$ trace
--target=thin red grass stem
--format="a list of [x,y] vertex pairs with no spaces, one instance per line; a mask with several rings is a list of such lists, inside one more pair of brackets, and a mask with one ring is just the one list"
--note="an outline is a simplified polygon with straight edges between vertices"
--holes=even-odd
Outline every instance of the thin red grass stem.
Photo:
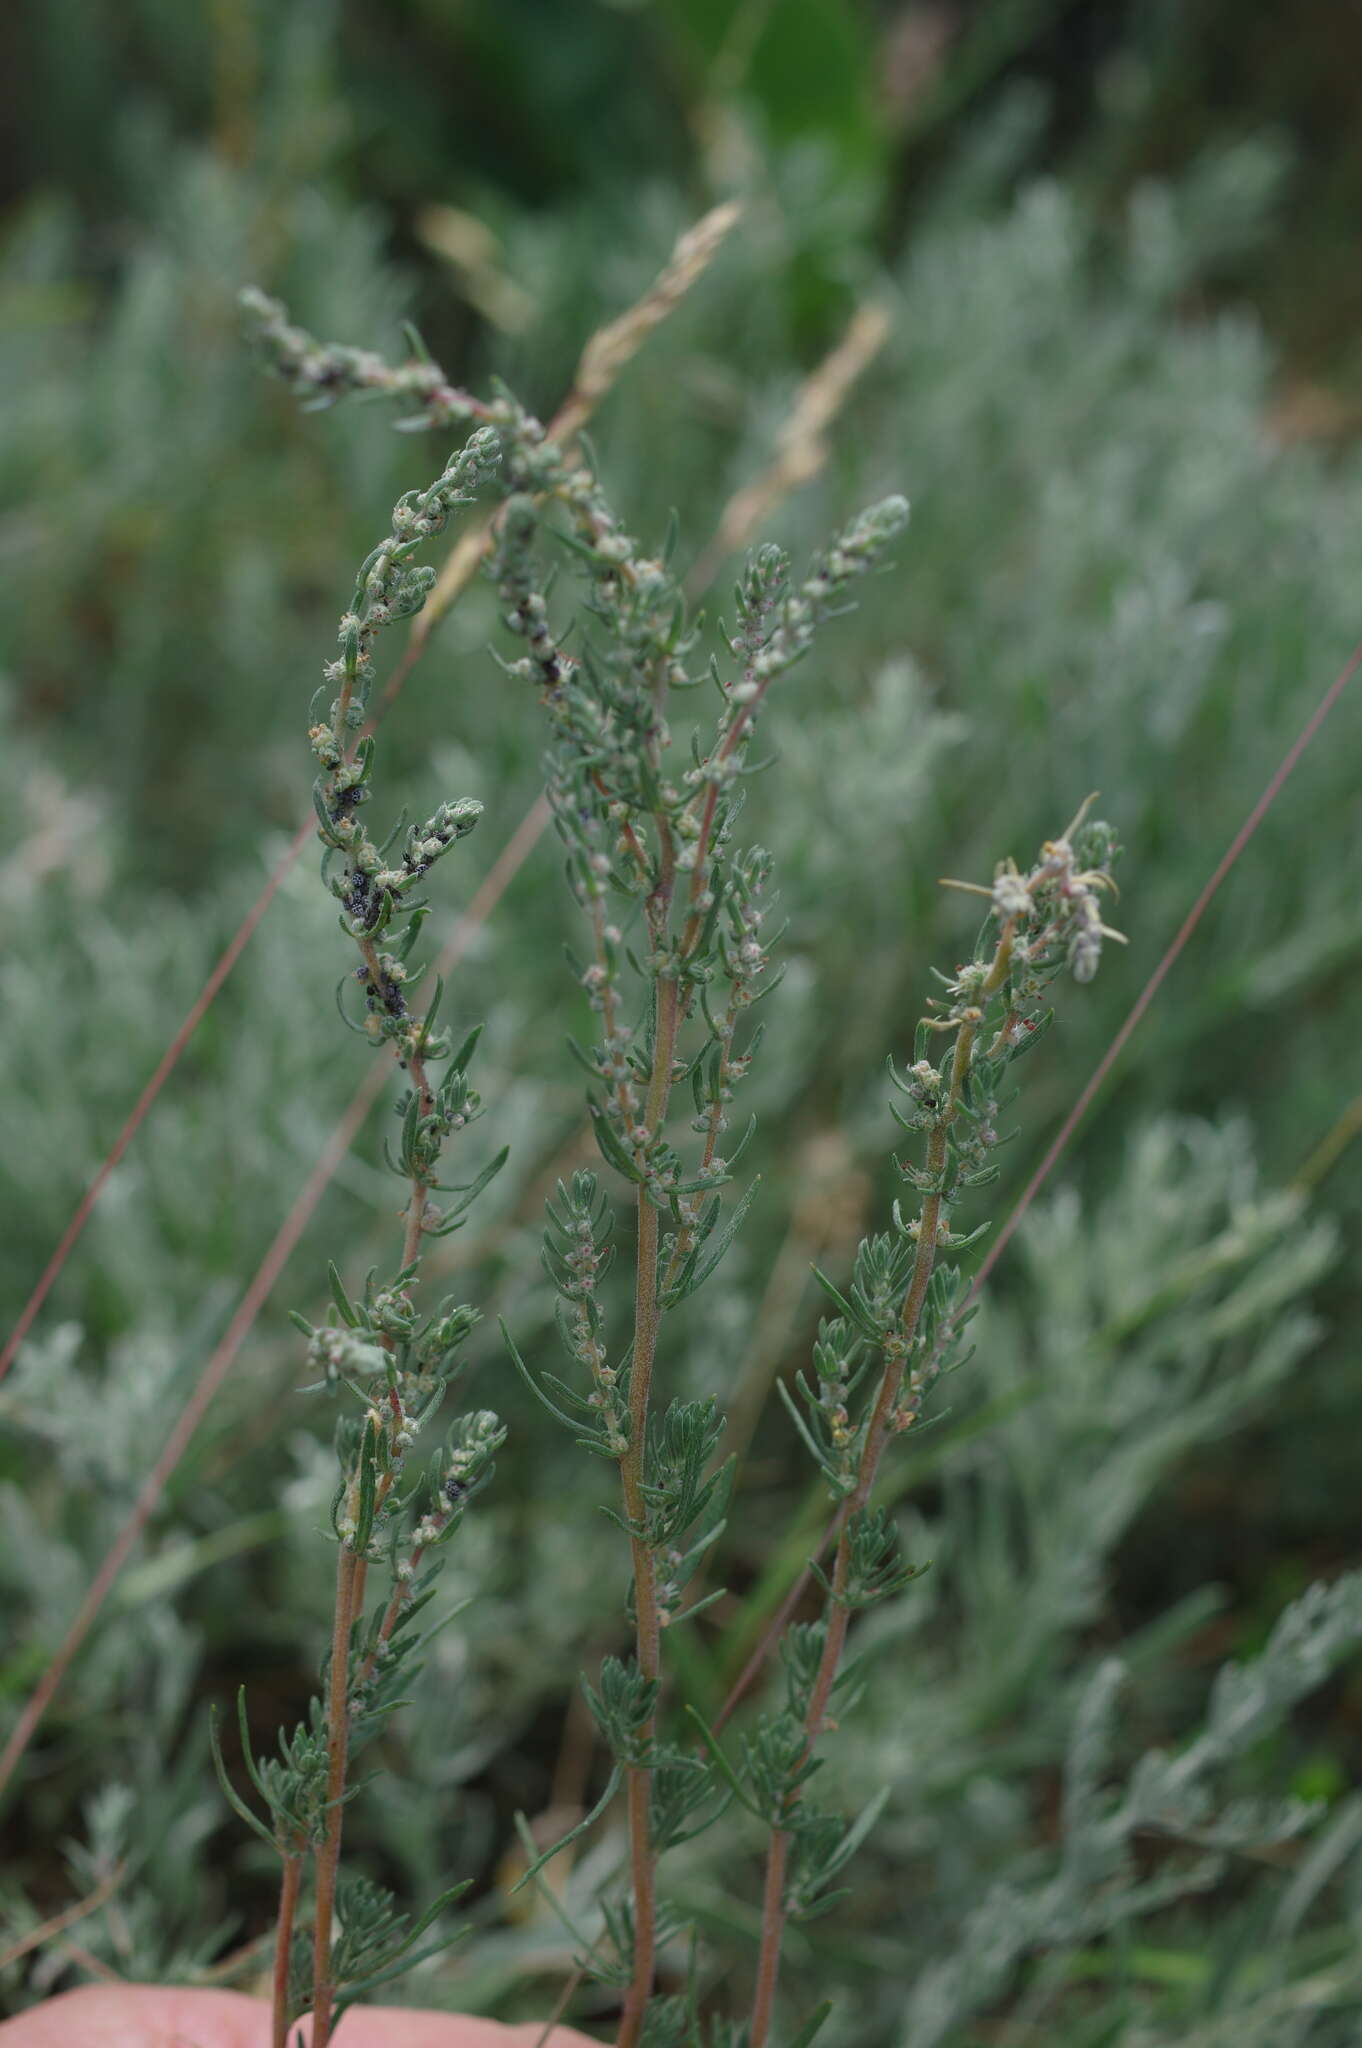
[[[72,1216],[0,1353],[0,1381],[4,1378],[51,1289],[80,1237],[109,1179],[260,922],[277,891],[306,848],[315,830],[315,819],[309,816],[296,834],[206,980],[198,996],[165,1051]],[[361,730],[360,739],[371,734],[406,682],[428,641],[411,636],[385,687],[378,709]]]
[[332,1178],[342,1162],[388,1075],[376,1065],[368,1074],[330,1138],[260,1264],[140,1490],[132,1508],[84,1598],[65,1636],[20,1716],[0,1758],[1,1794],[163,1493],[168,1482]]
[[[21,1759],[192,1438],[314,1212],[389,1077],[386,1067],[375,1064],[361,1083],[266,1252],[219,1343],[210,1358],[56,1652],[21,1713],[0,1757],[0,1796]],[[542,794],[530,807],[458,921],[437,964],[437,973],[448,973],[464,955],[472,939],[544,830],[550,811]]]
[[[1060,1128],[1045,1155],[993,1241],[956,1315],[963,1314],[975,1301],[1027,1211],[1063,1155],[1092,1102],[1223,883],[1240,858],[1303,755],[1362,664],[1362,645],[1360,641],[1287,751],[1194,902]],[[725,1724],[765,1664],[812,1580],[811,1568],[804,1567],[729,1692],[713,1725],[717,1733]],[[812,1562],[820,1561],[839,1530],[839,1520],[834,1520],[823,1536]]]
[[1358,644],[1290,747],[1202,889],[1064,1121],[1053,1142],[984,1256],[960,1312],[974,1302],[1035,1198],[1053,1170],[1122,1051],[1197,928],[1208,907],[1245,850],[1301,758],[1362,663],[1362,642]]
[[315,827],[313,819],[301,827],[221,955],[165,1051],[77,1207],[23,1309],[0,1355],[0,1379],[2,1381],[67,1259],[81,1235],[109,1179],[287,875],[303,851]]

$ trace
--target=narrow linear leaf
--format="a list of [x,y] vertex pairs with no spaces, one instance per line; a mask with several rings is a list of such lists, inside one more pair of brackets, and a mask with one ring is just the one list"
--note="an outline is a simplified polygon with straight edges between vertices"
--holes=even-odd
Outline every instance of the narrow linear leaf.
[[622,1774],[619,1765],[614,1764],[606,1785],[598,1802],[585,1817],[549,1848],[543,1851],[511,1888],[512,1896],[533,1880],[544,1867],[564,1849],[590,1829],[607,1809],[619,1787]]

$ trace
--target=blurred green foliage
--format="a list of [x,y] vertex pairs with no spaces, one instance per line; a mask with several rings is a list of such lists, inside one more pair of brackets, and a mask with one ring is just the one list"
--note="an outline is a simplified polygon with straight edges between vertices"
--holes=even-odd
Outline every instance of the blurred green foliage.
[[[903,487],[914,523],[825,669],[798,673],[769,723],[782,759],[752,797],[792,924],[772,1055],[754,1083],[764,1189],[729,1265],[671,1353],[677,1389],[762,1392],[803,1358],[817,1315],[807,1261],[838,1270],[873,1203],[890,1130],[878,1065],[917,1008],[927,963],[970,939],[938,875],[985,876],[1100,789],[1128,849],[1131,949],[1045,1047],[994,1214],[1001,1216],[1205,877],[1353,641],[1362,466],[1350,438],[1348,287],[1280,230],[1322,193],[1320,249],[1343,212],[1356,142],[1303,131],[1334,102],[1318,8],[1281,40],[1226,7],[854,6],[827,0],[364,4],[45,0],[14,21],[0,273],[0,621],[6,742],[0,757],[0,999],[11,1051],[0,1101],[6,1329],[137,1091],[308,804],[296,730],[356,564],[430,454],[361,407],[301,420],[240,346],[234,294],[257,280],[322,335],[392,350],[410,313],[446,364],[552,407],[589,332],[636,297],[701,206],[737,190],[747,211],[733,246],[628,372],[593,429],[603,475],[634,528],[700,555],[731,492],[765,468],[799,382],[871,292],[891,311],[891,338],[836,425],[828,466],[773,522],[801,550],[867,498]],[[1063,1778],[1126,1786],[1148,1750],[1180,1750],[1204,1723],[1213,1666],[1263,1649],[1282,1607],[1354,1555],[1358,1173],[1346,1148],[1320,1187],[1295,1183],[1361,1086],[1354,704],[1345,699],[1177,971],[993,1289],[952,1415],[911,1460],[908,1545],[937,1568],[868,1626],[877,1666],[836,1771],[847,1802],[895,1787],[846,1905],[792,1949],[791,1992],[836,1998],[829,2042],[1182,2041],[1346,2042],[1360,2009],[1359,1677],[1355,1661],[1216,1767],[1218,1795],[1326,1801],[1312,1835],[1141,1897],[1172,1858],[1137,1829],[1130,1868],[1092,1865],[1106,1917],[1070,1913]],[[206,1765],[206,1706],[247,1678],[263,1730],[298,1710],[327,1627],[326,1450],[310,1435],[285,1308],[323,1303],[322,1246],[361,1276],[380,1233],[379,1113],[341,1174],[55,1707],[8,1815],[7,1916],[20,1932],[129,1857],[119,1912],[87,1923],[84,1943],[126,1974],[191,1974],[266,1925],[270,1872],[223,1811]],[[479,1936],[411,1995],[508,2017],[546,2012],[567,1970],[555,1922],[508,1911],[497,1870],[511,1815],[599,1789],[571,1701],[577,1666],[618,1645],[610,1536],[577,1461],[509,1385],[491,1328],[510,1305],[526,1352],[550,1330],[551,1296],[535,1265],[543,1184],[581,1145],[554,853],[541,845],[465,964],[455,1021],[485,1016],[486,1146],[513,1146],[476,1236],[441,1255],[488,1314],[475,1393],[508,1413],[513,1441],[453,1569],[473,1603],[432,1655],[384,1802],[355,1809],[356,1856],[421,1896],[473,1874]],[[322,1082],[333,933],[309,875],[283,889],[122,1167],[0,1397],[0,1703],[15,1711],[64,1629],[222,1324],[365,1065],[342,1044]],[[485,871],[537,789],[535,721],[485,656],[494,606],[475,588],[439,633],[384,730],[386,772],[426,810],[455,782],[488,805],[467,872]],[[756,1635],[804,1475],[779,1411],[761,1419],[738,1495],[733,1593],[689,1646],[688,1681],[715,1701]],[[695,1848],[682,1901],[742,1981],[758,1879]],[[55,1948],[5,1986],[23,2004],[71,1967]],[[1241,302],[1251,287],[1289,354]]]

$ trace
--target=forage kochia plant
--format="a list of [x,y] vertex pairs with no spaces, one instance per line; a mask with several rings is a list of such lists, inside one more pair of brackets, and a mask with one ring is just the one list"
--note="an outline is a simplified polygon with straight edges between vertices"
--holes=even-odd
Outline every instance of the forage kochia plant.
[[[404,1967],[422,1933],[462,1887],[446,1894],[412,1927],[381,1887],[355,1879],[340,1898],[342,1932],[332,1944],[349,1763],[398,1705],[419,1640],[414,1628],[470,1498],[487,1476],[504,1432],[491,1412],[462,1416],[425,1470],[411,1477],[412,1448],[441,1403],[477,1313],[450,1298],[423,1315],[415,1296],[426,1242],[458,1228],[473,1200],[504,1162],[503,1151],[469,1184],[453,1187],[438,1178],[443,1147],[481,1113],[466,1073],[478,1034],[472,1030],[459,1045],[435,1026],[443,992],[438,979],[423,1006],[415,997],[424,972],[412,957],[428,907],[417,888],[441,857],[474,827],[482,806],[468,799],[444,804],[410,831],[401,819],[379,845],[359,815],[372,794],[373,740],[360,735],[374,674],[372,645],[379,628],[418,609],[432,577],[409,558],[484,483],[499,455],[494,433],[476,432],[428,490],[411,494],[395,509],[393,534],[363,564],[320,695],[331,700],[310,724],[323,881],[339,905],[340,930],[358,958],[336,989],[341,1019],[394,1058],[406,1081],[396,1106],[401,1130],[387,1162],[407,1187],[401,1246],[389,1275],[369,1274],[361,1300],[351,1300],[332,1265],[333,1321],[319,1330],[297,1315],[319,1390],[353,1395],[359,1412],[343,1414],[335,1432],[339,1474],[330,1514],[338,1561],[330,1656],[307,1722],[280,1740],[278,1758],[256,1764],[240,1703],[247,1770],[270,1818],[264,1823],[228,1790],[236,1808],[277,1851],[283,1865],[274,1972],[273,2041],[284,2048],[291,2019],[310,2008],[315,2048],[323,2048],[345,2007]],[[307,1866],[316,1872],[311,1939],[295,1925]],[[370,1571],[382,1573],[386,1591],[367,1606]]]
[[[388,536],[363,563],[311,726],[323,875],[358,960],[341,985],[341,1014],[403,1069],[399,1140],[389,1160],[409,1188],[397,1268],[352,1301],[334,1271],[332,1323],[305,1331],[320,1385],[359,1402],[338,1430],[336,1621],[322,1695],[274,1762],[249,1765],[283,1868],[276,1971],[275,2048],[309,2004],[318,2048],[347,2004],[401,1968],[451,1892],[409,1929],[392,1901],[368,1884],[337,1884],[349,1760],[392,1709],[441,1556],[503,1435],[492,1415],[466,1415],[420,1482],[407,1480],[413,1441],[443,1395],[476,1312],[447,1301],[422,1316],[415,1298],[425,1240],[456,1225],[501,1158],[439,1207],[441,1150],[479,1111],[466,1074],[476,1032],[458,1044],[433,1029],[442,989],[418,1003],[419,885],[479,813],[464,799],[379,842],[364,827],[375,753],[362,729],[380,628],[420,609],[435,573],[412,559],[476,493],[501,500],[486,567],[519,653],[503,665],[509,684],[535,690],[548,724],[547,790],[584,936],[575,971],[595,1023],[590,1044],[574,1046],[607,1179],[579,1171],[550,1200],[543,1259],[557,1293],[566,1375],[532,1371],[507,1332],[510,1355],[530,1389],[579,1444],[618,1471],[616,1522],[628,1548],[629,1655],[607,1658],[585,1694],[614,1766],[589,1825],[604,1825],[622,1795],[621,1865],[598,1899],[598,1924],[576,1929],[580,1970],[618,1991],[620,2048],[714,2042],[760,2048],[770,2039],[786,1920],[823,1910],[874,1814],[846,1826],[808,1796],[839,1687],[851,1619],[910,1580],[891,1517],[872,1497],[886,1447],[913,1427],[936,1378],[958,1361],[963,1294],[953,1216],[964,1195],[991,1180],[1006,1075],[1048,1023],[1044,994],[1064,965],[1087,981],[1100,953],[1114,834],[1082,813],[1027,871],[999,868],[978,942],[920,1023],[896,1114],[917,1148],[900,1170],[918,1200],[860,1246],[847,1293],[819,1276],[835,1307],[789,1407],[834,1503],[822,1614],[785,1632],[785,1701],[727,1754],[703,1723],[680,1724],[665,1693],[664,1635],[721,1595],[687,1600],[689,1583],[721,1532],[733,1467],[717,1463],[725,1422],[714,1401],[665,1397],[666,1319],[705,1284],[728,1250],[754,1192],[724,1201],[752,1129],[733,1110],[762,1038],[748,1013],[776,984],[766,927],[772,858],[737,835],[752,740],[772,692],[905,525],[907,504],[894,496],[858,516],[800,578],[778,547],[757,548],[739,583],[723,657],[697,663],[697,635],[667,556],[646,551],[618,520],[589,464],[504,393],[484,402],[458,390],[420,350],[398,370],[367,353],[320,346],[259,293],[246,295],[248,317],[274,368],[311,404],[354,391],[394,393],[421,406],[411,424],[471,429],[434,483],[399,500]],[[679,1931],[658,1886],[666,1852],[715,1824],[736,1799],[769,1833],[760,1945],[748,2015],[703,2031],[695,1996],[658,1995],[658,1953]],[[627,1316],[604,1285],[614,1253],[620,1185],[631,1209],[632,1290]],[[586,628],[553,595],[549,560],[566,554],[580,573]],[[679,694],[709,681],[718,709],[674,736]],[[311,1943],[293,1931],[308,1863],[316,1872]],[[386,1591],[370,1612],[366,1578],[377,1569]]]
[[917,1028],[912,1066],[890,1075],[907,1106],[892,1113],[921,1148],[921,1159],[901,1162],[902,1177],[922,1199],[911,1219],[895,1203],[891,1231],[861,1240],[849,1296],[818,1275],[840,1315],[820,1325],[812,1380],[798,1376],[807,1417],[786,1397],[792,1415],[836,1502],[837,1537],[832,1574],[817,1573],[826,1599],[818,1621],[794,1626],[786,1637],[787,1702],[784,1712],[763,1722],[747,1747],[748,1772],[771,1830],[750,2048],[763,2048],[772,2023],[783,1928],[788,1912],[813,1910],[860,1836],[819,1814],[803,1796],[839,1679],[850,1618],[905,1585],[913,1570],[900,1564],[893,1521],[870,1498],[888,1442],[912,1428],[937,1377],[958,1360],[958,1335],[967,1321],[959,1265],[938,1263],[941,1252],[959,1255],[987,1230],[953,1233],[951,1215],[964,1193],[992,1182],[1004,1077],[1052,1020],[1044,994],[1066,963],[1079,982],[1093,978],[1104,936],[1120,937],[1102,922],[1099,892],[1108,888],[1117,843],[1109,825],[1084,823],[1086,803],[1064,835],[1043,846],[1036,865],[1023,876],[1010,860],[999,868],[991,888],[954,884],[988,897],[991,909],[968,962],[958,967]]

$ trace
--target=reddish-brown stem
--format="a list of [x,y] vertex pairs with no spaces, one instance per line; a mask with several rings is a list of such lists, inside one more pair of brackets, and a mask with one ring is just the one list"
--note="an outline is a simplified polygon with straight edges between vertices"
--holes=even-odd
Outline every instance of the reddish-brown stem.
[[[659,1220],[645,1187],[639,1187],[635,1324],[629,1388],[630,1427],[628,1447],[621,1461],[621,1483],[629,1521],[641,1532],[646,1511],[643,1483],[647,1419],[661,1313],[658,1284]],[[627,1806],[634,1913],[633,1972],[624,2007],[616,2048],[636,2048],[651,1993],[656,1959],[656,1886],[650,1820],[650,1770],[632,1766],[627,1773]],[[683,1003],[675,969],[658,983],[654,1052],[644,1119],[650,1138],[660,1133],[666,1118]],[[660,1680],[660,1618],[653,1551],[641,1534],[631,1536],[634,1572],[637,1656],[641,1674],[650,1681]],[[689,893],[687,918],[680,944],[680,965],[692,953],[702,927],[708,848],[717,800],[717,784],[709,785]],[[659,876],[646,908],[654,946],[662,946],[671,910],[676,878],[675,840],[665,813],[654,817],[659,839]],[[760,699],[741,708],[720,749],[721,761],[733,753]],[[655,1714],[640,1732],[640,1741],[651,1746],[657,1730]],[[704,1163],[712,1160],[718,1122],[713,1118]],[[657,689],[659,718],[665,686],[660,678]]]
[[[681,949],[683,958],[688,957],[697,942],[704,915],[699,903],[709,879],[707,874],[709,846],[718,799],[718,783],[711,780],[706,791],[689,892],[689,914],[683,936]],[[769,684],[763,681],[757,698],[741,707],[719,749],[716,759],[720,765],[734,753],[754,715]]]
[[[823,1650],[805,1716],[805,1739],[800,1761],[806,1761],[826,1726],[829,1705],[844,1651],[851,1612],[849,1598],[854,1520],[867,1505],[890,1432],[906,1359],[910,1357],[934,1267],[943,1205],[940,1188],[947,1165],[949,1127],[956,1117],[984,1006],[1006,979],[1012,956],[1012,926],[1005,924],[975,1009],[965,1012],[956,1034],[945,1103],[927,1144],[926,1169],[935,1191],[924,1196],[910,1283],[897,1320],[896,1342],[888,1351],[853,1485],[838,1511],[840,1524],[831,1589],[825,1608],[827,1624]],[[787,1828],[774,1828],[768,1856],[757,1979],[748,2048],[765,2048],[772,2021],[785,1919],[784,1878],[791,1837]],[[801,1795],[797,1785],[786,1800],[785,1815],[792,1816]]]
[[113,1870],[109,1871],[88,1896],[51,1917],[0,1951],[0,1970],[7,1970],[24,1957],[62,1936],[72,1927],[107,1904],[117,1890],[126,1874],[127,1864],[121,1861]]
[[0,1379],[3,1379],[118,1164],[279,889],[315,831],[315,819],[310,818],[297,833],[224,950],[146,1084],[77,1207],[0,1353]]
[[[622,1490],[628,1519],[640,1533],[647,1513],[642,1484],[648,1393],[657,1334],[656,1279],[658,1244],[658,1214],[641,1190],[639,1200],[636,1335],[630,1382],[630,1439],[620,1467]],[[632,1765],[627,1771],[627,1814],[634,1915],[634,1967],[618,2037],[618,2048],[635,2048],[653,1981],[656,1940],[655,1864],[651,1844],[649,1767]],[[638,1665],[645,1679],[656,1682],[660,1675],[660,1633],[654,1555],[643,1534],[631,1534]],[[656,1728],[652,1717],[639,1732],[639,1742],[650,1745]]]
[[[607,955],[605,915],[601,901],[595,900],[591,912],[597,966],[600,972],[600,995],[603,1036],[607,1048],[618,1049],[618,1005],[615,985]],[[634,1121],[633,1104],[633,1085],[626,1073],[614,1081],[612,1090],[623,1128],[627,1130]]]
[[[697,1197],[692,1203],[682,1205],[683,1220],[677,1230],[673,1248],[664,1277],[661,1291],[664,1296],[670,1289],[695,1243],[695,1222],[700,1205]],[[712,1166],[716,1152],[723,1111],[723,1099],[717,1096],[710,1109],[700,1164],[701,1171],[706,1171]],[[721,1049],[719,1076],[721,1082],[727,1078],[727,1066],[731,1055],[738,1017],[737,1009],[731,1001],[725,1018]]]
[[[374,1645],[357,1667],[351,1688],[352,1699],[369,1680],[385,1647],[390,1641],[402,1610],[411,1594],[413,1580],[424,1554],[425,1545],[414,1548],[409,1558],[407,1577],[395,1585],[384,1613]],[[431,1514],[428,1519],[437,1530],[443,1528],[448,1518],[443,1514]]]
[[[356,1618],[361,1611],[367,1568],[363,1559],[343,1543],[339,1554],[328,1689],[327,1831],[317,1859],[315,1922],[312,2048],[326,2048],[330,2033],[333,1992],[330,1965],[331,1931],[338,1875],[348,1755],[351,1687],[348,1651]],[[401,1265],[407,1269],[418,1260],[425,1219],[426,1184],[421,1175],[412,1176]],[[406,1062],[424,1116],[435,1106],[419,1052],[411,1054]],[[396,1586],[380,1629],[379,1643],[389,1640],[405,1598],[405,1585]],[[363,936],[357,941],[373,989],[381,987],[380,970],[374,942]],[[396,1434],[405,1420],[396,1390],[391,1393],[390,1429]],[[389,1470],[378,1483],[375,1509],[381,1513],[395,1475]],[[368,1680],[378,1655],[376,1646],[356,1676],[356,1684]],[[284,1899],[292,1912],[286,1864]],[[282,1902],[280,1940],[284,1939]]]
[[[327,1831],[317,1862],[312,2048],[327,2048],[333,2002],[330,1962],[331,1931],[338,1874],[348,1753],[351,1690],[349,1647],[357,1616],[362,1612],[366,1562],[343,1543],[339,1557],[328,1692]],[[402,1258],[403,1270],[412,1267],[419,1258],[425,1223],[427,1182],[421,1173],[411,1175]],[[382,1644],[388,1643],[408,1593],[406,1583],[395,1586],[374,1647],[354,1677],[356,1688],[371,1676]],[[424,1026],[415,1036],[417,1050],[407,1051],[406,1066],[424,1118],[435,1107],[421,1052],[424,1041]],[[378,992],[383,982],[374,941],[362,935],[357,941],[372,990]],[[405,1418],[397,1391],[391,1389],[388,1425],[395,1437]],[[377,1484],[375,1507],[381,1513],[394,1482],[396,1465]],[[418,1548],[412,1559],[413,1570],[422,1553]],[[385,1348],[392,1350],[394,1340],[385,1337]]]
[[[629,1386],[630,1439],[621,1461],[621,1482],[627,1516],[637,1533],[631,1535],[638,1665],[645,1680],[660,1679],[660,1623],[654,1555],[642,1532],[647,1513],[643,1487],[647,1418],[660,1319],[658,1288],[659,1215],[644,1187],[639,1189],[634,1340]],[[632,1766],[627,1773],[627,1804],[634,1911],[634,1965],[616,2048],[635,2048],[652,1988],[656,1947],[655,1859],[651,1845],[649,1768]],[[678,986],[673,977],[659,982],[653,1062],[645,1114],[648,1131],[657,1132],[666,1118],[679,1020]],[[655,1716],[640,1731],[640,1742],[650,1746],[655,1736]]]
[[[405,1213],[405,1229],[402,1262],[403,1269],[413,1266],[419,1256],[425,1221],[427,1183],[420,1174],[411,1177],[409,1201]],[[422,1118],[428,1117],[434,1110],[434,1095],[427,1078],[422,1051],[417,1049],[407,1056],[406,1067],[417,1094]],[[382,972],[376,947],[370,938],[361,935],[357,941],[374,998],[378,998],[382,985]],[[424,1048],[424,1029],[417,1031],[415,1044]],[[401,1051],[395,1046],[395,1054],[401,1061]]]
[[[621,837],[640,873],[646,874],[649,864],[648,857],[631,821],[626,817],[621,823]],[[599,772],[593,773],[592,780],[599,794],[608,801],[608,792],[603,776]]]
[[[751,2038],[754,2043],[766,2041],[774,2008],[780,1957],[779,1931],[783,1926],[783,1897],[790,1838],[786,1832],[778,1831],[772,1837],[767,1863],[763,1899],[762,1927],[763,1932],[754,1997]],[[776,1939],[768,1939],[768,1930],[776,1929]]]
[[[413,1175],[406,1219],[402,1263],[404,1269],[414,1264],[420,1255],[422,1237],[424,1233],[428,1185],[420,1175]],[[408,1067],[412,1083],[419,1097],[420,1113],[423,1118],[432,1114],[435,1106],[433,1092],[429,1085],[422,1058],[417,1053],[409,1060]]]
[[316,1895],[313,1952],[314,1963],[312,2048],[327,2048],[330,2039],[334,1996],[331,1968],[331,1939],[343,1822],[349,1732],[348,1687],[349,1646],[362,1586],[363,1566],[355,1552],[342,1543],[338,1558],[327,1710],[328,1757],[326,1834],[316,1860]]
[[[730,999],[723,1026],[718,1074],[720,1084],[729,1079],[729,1068],[740,1010],[737,1001]],[[707,1171],[713,1164],[716,1153],[723,1113],[723,1097],[718,1094],[710,1107],[700,1168]]]
[[113,1986],[122,1986],[128,1981],[125,1977],[82,1945],[69,1937],[58,1937],[57,1950],[65,1960],[73,1964],[98,1982]]
[[696,843],[696,853],[689,893],[689,914],[682,945],[683,954],[688,955],[697,940],[701,922],[701,913],[698,906],[708,879],[707,868],[709,844],[718,797],[718,784],[712,781],[707,788],[699,833]]
[[352,739],[348,737],[348,714],[353,695],[355,677],[353,673],[347,673],[342,685],[337,707],[337,712],[332,731],[334,740],[341,753],[343,765],[349,765],[358,744],[358,735]]
[[[710,780],[706,787],[688,897],[688,916],[681,947],[683,959],[689,957],[698,939],[703,919],[700,903],[708,881],[708,853],[718,799],[719,781]],[[752,698],[738,707],[718,749],[716,763],[721,765],[733,755],[754,719],[772,681],[769,675],[760,681]],[[744,672],[744,681],[749,687],[755,682],[753,666],[750,660]]]
[[293,1934],[304,1860],[300,1852],[284,1857],[276,1931],[272,1981],[272,2025],[271,2048],[288,2048],[290,1962]]

